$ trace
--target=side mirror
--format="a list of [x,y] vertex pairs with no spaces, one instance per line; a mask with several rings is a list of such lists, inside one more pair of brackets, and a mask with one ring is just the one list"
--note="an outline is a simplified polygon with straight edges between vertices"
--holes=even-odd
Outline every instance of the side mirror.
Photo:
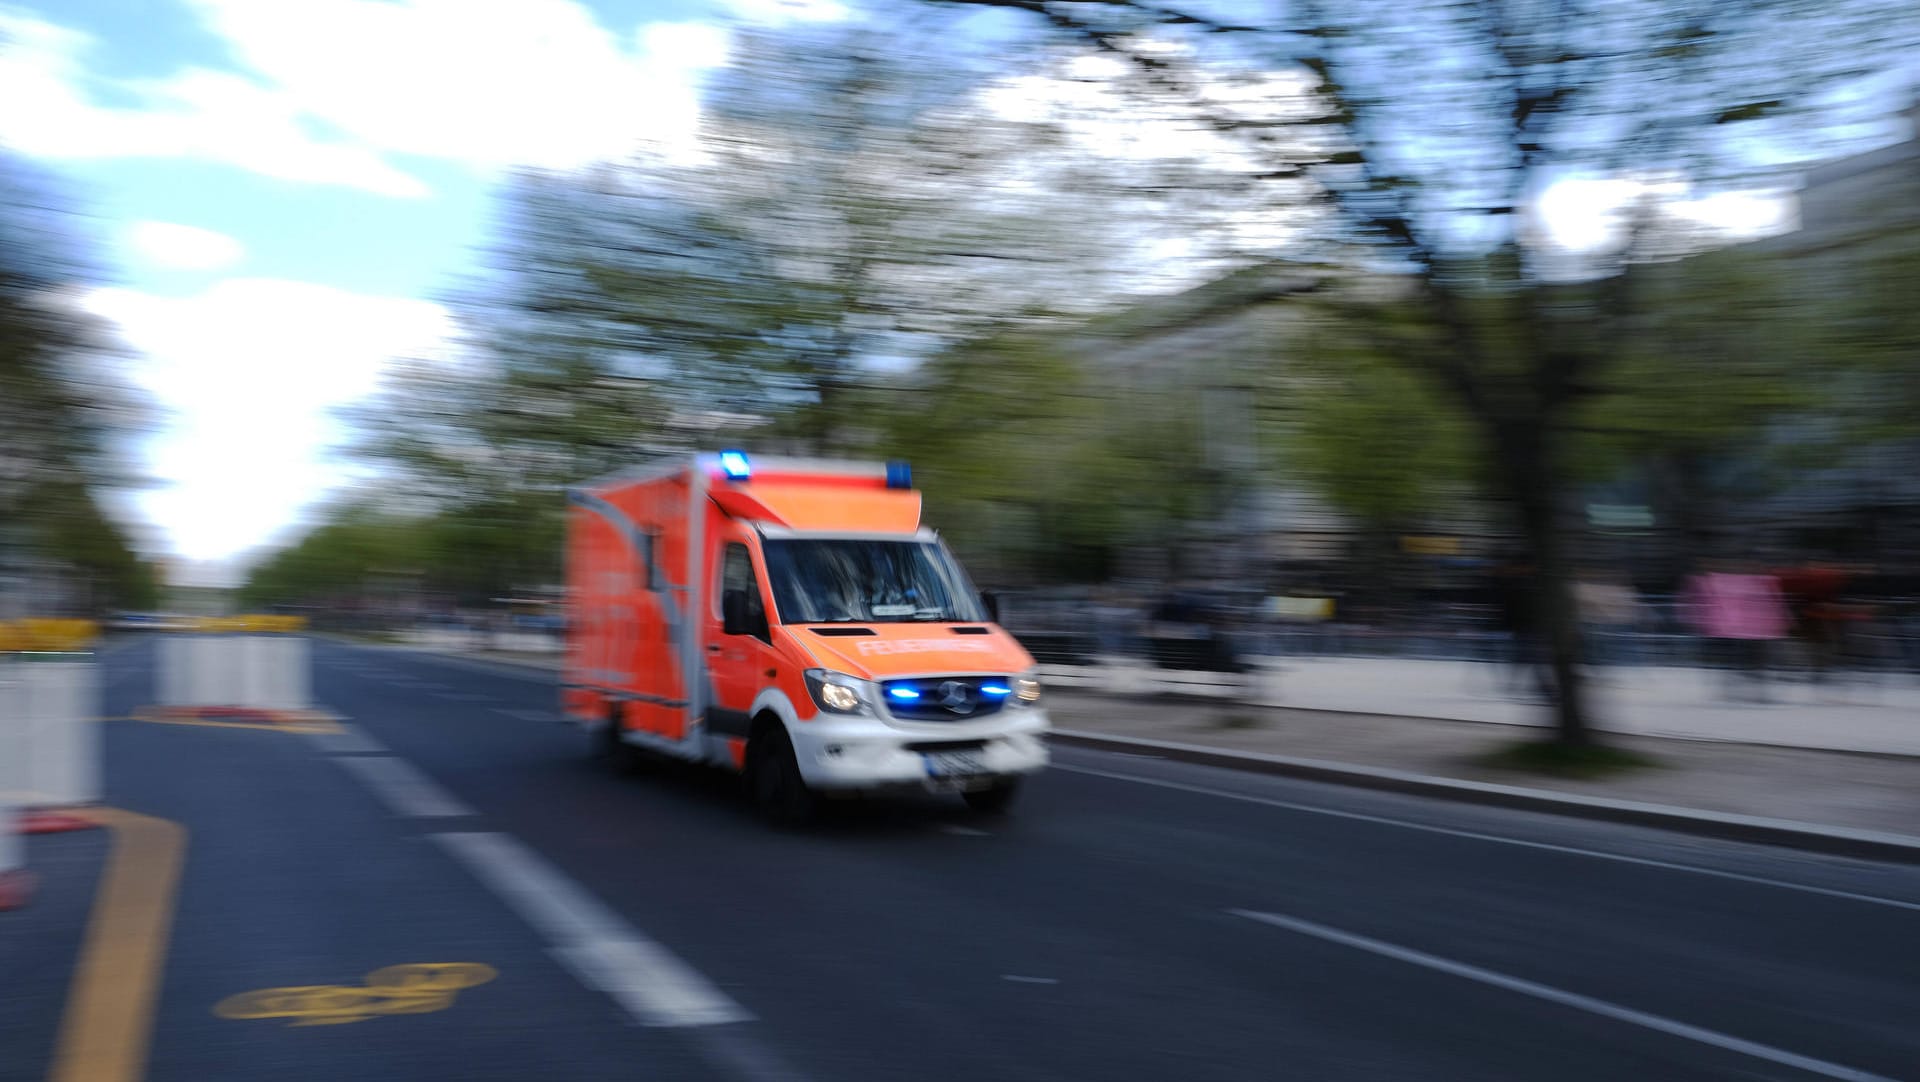
[[743,591],[736,589],[725,591],[722,599],[723,633],[730,636],[737,635],[751,635],[755,632],[749,613],[748,595]]
[[998,624],[1000,620],[1000,611],[999,596],[996,592],[988,591],[983,591],[980,596],[989,621]]

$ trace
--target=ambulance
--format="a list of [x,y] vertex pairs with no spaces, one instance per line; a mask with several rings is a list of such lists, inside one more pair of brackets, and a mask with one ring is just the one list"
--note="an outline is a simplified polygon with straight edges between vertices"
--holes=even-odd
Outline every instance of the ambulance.
[[623,771],[661,755],[743,773],[756,803],[776,821],[804,819],[820,797],[884,789],[958,793],[977,811],[996,814],[1010,806],[1022,779],[1047,765],[1047,720],[1034,659],[1003,628],[936,532],[921,523],[921,499],[906,465],[756,457],[722,450],[577,485],[568,494],[567,587],[570,609],[562,691],[564,713],[594,733],[601,752]]

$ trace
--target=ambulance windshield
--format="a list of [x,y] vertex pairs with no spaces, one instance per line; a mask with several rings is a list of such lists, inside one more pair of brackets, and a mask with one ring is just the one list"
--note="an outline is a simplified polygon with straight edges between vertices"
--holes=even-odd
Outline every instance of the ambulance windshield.
[[805,539],[765,540],[764,556],[779,617],[783,623],[983,622],[987,615],[959,569],[939,544],[915,541]]

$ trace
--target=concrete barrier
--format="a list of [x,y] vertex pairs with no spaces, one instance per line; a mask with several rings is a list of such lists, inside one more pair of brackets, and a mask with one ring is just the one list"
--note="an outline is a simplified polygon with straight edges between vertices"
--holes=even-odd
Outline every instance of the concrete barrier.
[[24,708],[28,731],[25,803],[43,809],[95,804],[101,799],[99,718],[101,714],[101,695],[97,664],[92,654],[31,654],[20,664],[22,692],[19,705]]
[[279,634],[251,634],[198,633],[169,636],[161,642],[159,679],[161,706],[179,709],[233,707],[273,711],[295,711],[309,708],[311,688],[309,643],[303,636]]
[[28,723],[21,711],[18,671],[22,664],[13,660],[0,660],[0,909],[12,908],[24,902],[26,885],[25,844],[20,832],[20,807],[26,784]]

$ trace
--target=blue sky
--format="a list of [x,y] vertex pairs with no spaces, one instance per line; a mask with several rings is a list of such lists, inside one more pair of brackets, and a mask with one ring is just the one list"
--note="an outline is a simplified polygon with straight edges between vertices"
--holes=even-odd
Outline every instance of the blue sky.
[[392,359],[441,352],[453,328],[439,301],[472,266],[492,220],[492,196],[505,171],[524,165],[563,169],[640,153],[684,154],[696,135],[701,81],[726,59],[731,26],[844,18],[835,0],[0,0],[0,144],[55,171],[83,206],[113,285],[90,293],[87,306],[114,322],[132,352],[131,373],[162,405],[166,424],[144,449],[152,484],[129,501],[144,544],[190,565],[222,564],[281,535],[345,474],[326,450],[340,435],[330,411],[371,391]]

